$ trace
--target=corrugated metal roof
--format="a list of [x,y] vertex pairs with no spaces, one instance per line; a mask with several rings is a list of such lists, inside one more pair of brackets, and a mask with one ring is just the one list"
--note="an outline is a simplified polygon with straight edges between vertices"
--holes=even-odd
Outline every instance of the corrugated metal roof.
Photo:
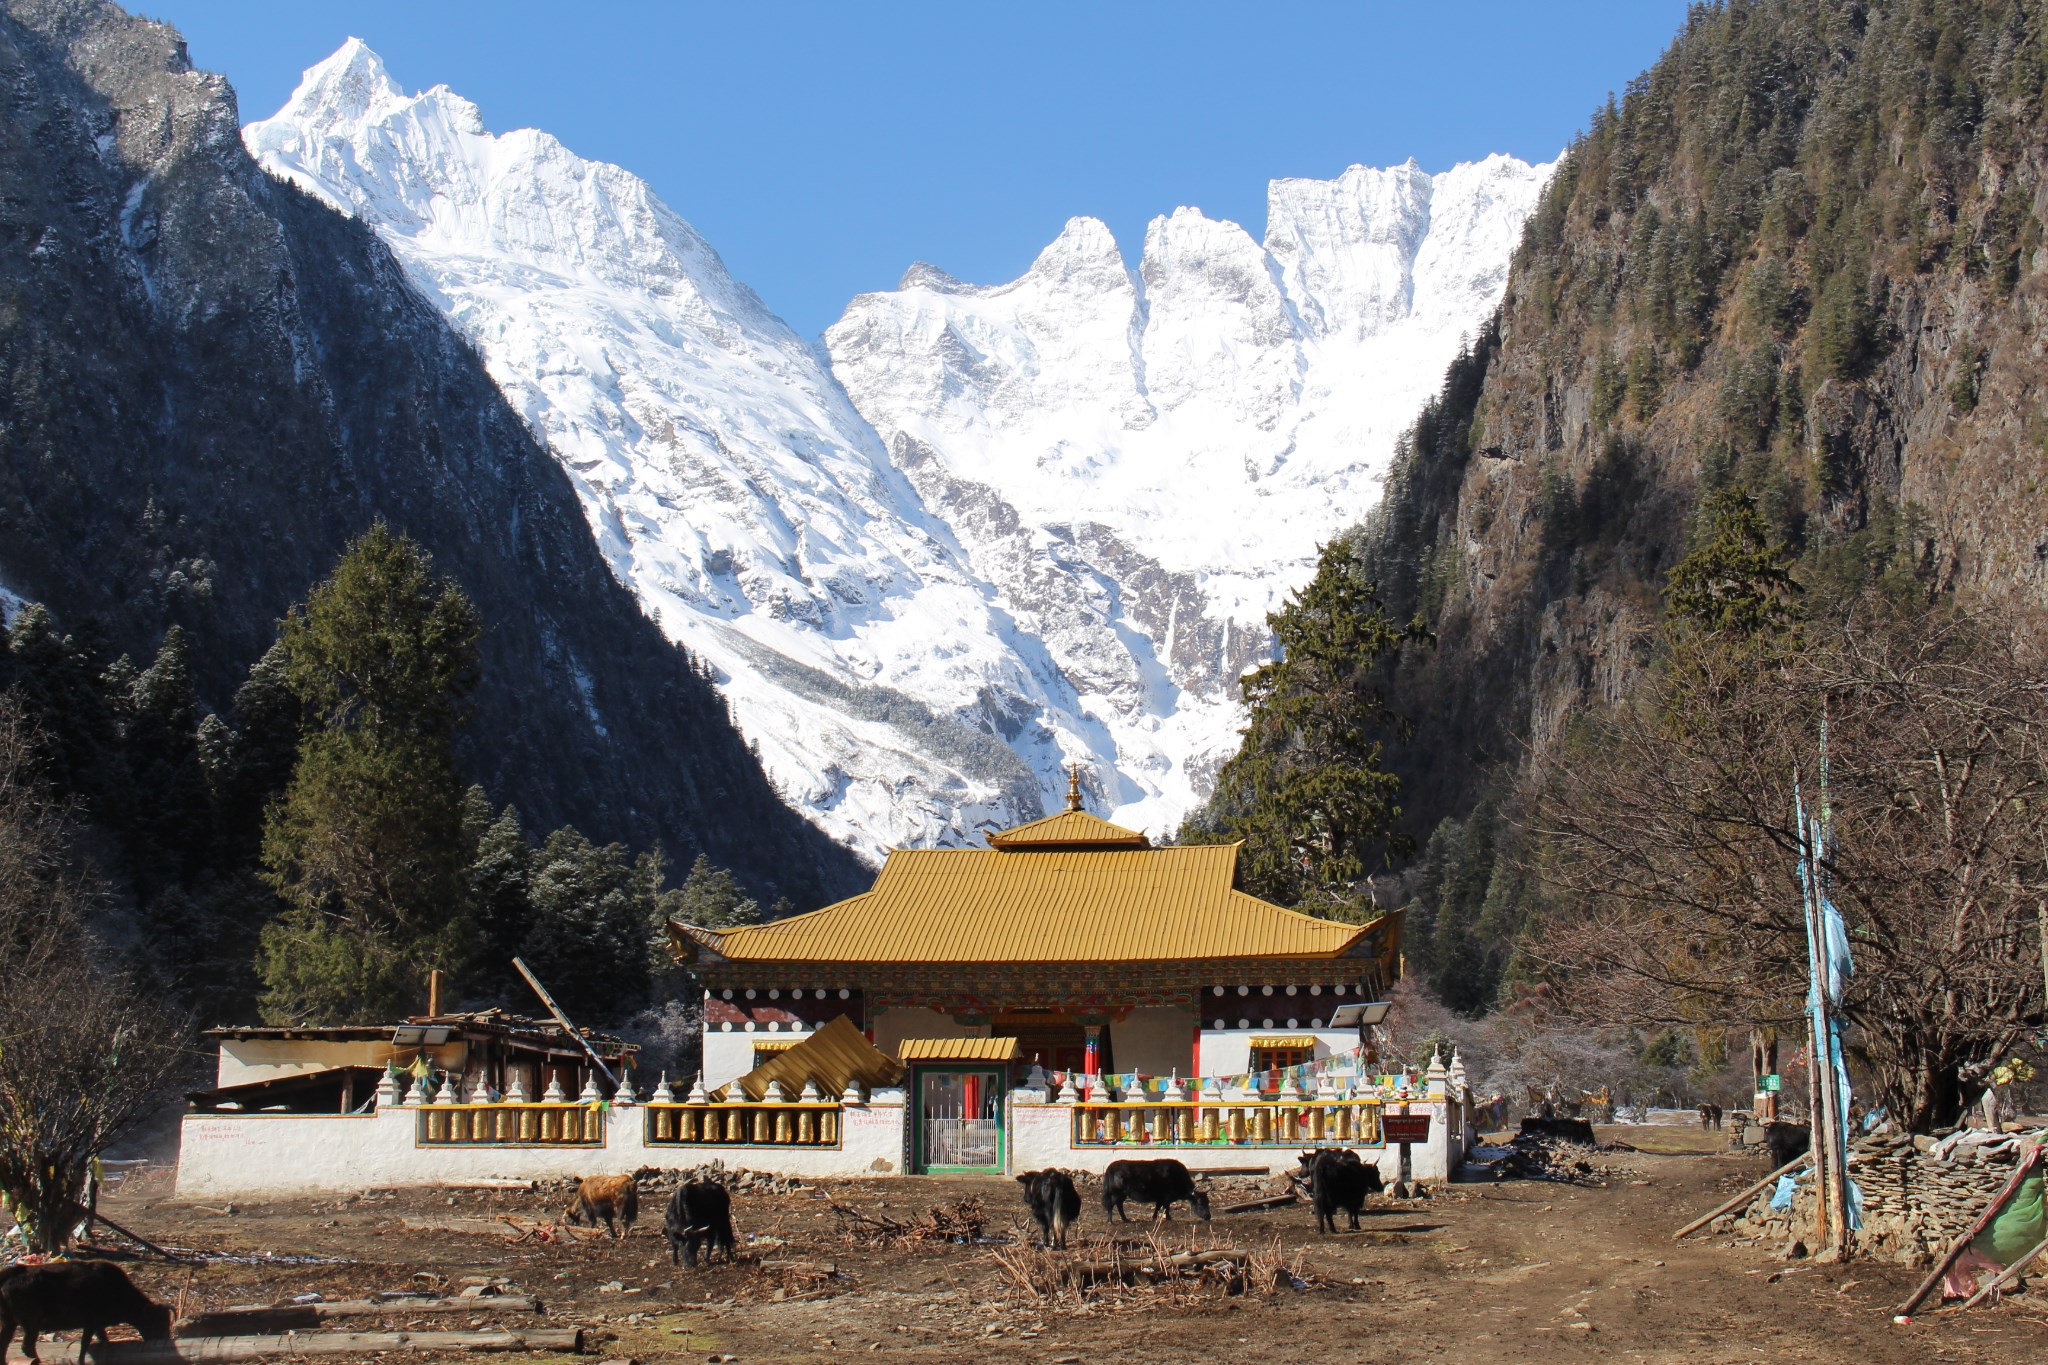
[[1020,1056],[1020,1041],[1014,1037],[953,1037],[949,1038],[905,1039],[897,1045],[897,1056],[903,1062],[1008,1062]]
[[752,1101],[764,1099],[772,1083],[782,1082],[798,1094],[807,1082],[815,1082],[824,1100],[836,1100],[842,1095],[850,1079],[856,1079],[871,1087],[897,1083],[904,1073],[900,1063],[878,1050],[846,1016],[841,1015],[789,1048],[782,1050],[742,1077],[712,1092],[713,1099],[728,1099],[735,1087]]
[[1314,1035],[1307,1034],[1299,1035],[1258,1035],[1251,1038],[1249,1045],[1253,1048],[1284,1049],[1314,1048],[1318,1040]]
[[733,961],[872,962],[1119,962],[1339,955],[1368,928],[1305,916],[1232,889],[1237,845],[1209,845],[1158,849],[896,850],[889,855],[872,891],[808,914],[717,934],[716,952]]
[[1007,849],[1044,845],[1083,845],[1147,848],[1151,845],[1145,834],[1106,821],[1081,810],[1069,810],[987,836],[990,847]]

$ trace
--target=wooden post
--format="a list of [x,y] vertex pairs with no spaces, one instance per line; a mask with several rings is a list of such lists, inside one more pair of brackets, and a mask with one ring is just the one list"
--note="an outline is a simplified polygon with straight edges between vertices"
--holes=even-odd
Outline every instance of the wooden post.
[[1677,1230],[1673,1235],[1674,1240],[1681,1239],[1752,1197],[1773,1181],[1797,1168],[1809,1160],[1811,1152],[1800,1155],[1703,1215]]
[[2048,1239],[2037,1244],[1961,1305],[1961,1310],[1972,1307],[2016,1280],[2029,1265],[2048,1249]]
[[427,1015],[431,1018],[440,1016],[441,995],[443,978],[441,968],[430,969],[428,983],[428,1002]]

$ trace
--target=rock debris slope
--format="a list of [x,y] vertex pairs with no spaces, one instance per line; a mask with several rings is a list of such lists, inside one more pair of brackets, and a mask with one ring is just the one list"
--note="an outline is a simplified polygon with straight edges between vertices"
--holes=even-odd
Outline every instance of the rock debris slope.
[[974,843],[981,829],[1034,816],[1063,790],[1062,762],[1087,763],[1097,805],[1156,831],[1173,826],[1236,738],[1235,676],[1267,648],[1262,614],[1306,575],[1317,542],[1371,507],[1394,441],[1459,345],[1498,300],[1510,250],[1547,170],[1498,157],[1431,178],[1414,166],[1274,184],[1267,245],[1187,208],[1154,222],[1134,274],[1101,223],[1076,219],[1020,281],[982,290],[917,265],[896,292],[860,297],[826,336],[829,364],[730,275],[707,242],[628,171],[576,157],[545,132],[488,133],[477,107],[442,87],[407,96],[368,48],[353,40],[307,75],[282,111],[243,133],[261,164],[374,228],[425,295],[477,346],[495,380],[569,473],[605,557],[667,633],[715,667],[736,720],[789,800],[833,836],[874,857],[889,846]]

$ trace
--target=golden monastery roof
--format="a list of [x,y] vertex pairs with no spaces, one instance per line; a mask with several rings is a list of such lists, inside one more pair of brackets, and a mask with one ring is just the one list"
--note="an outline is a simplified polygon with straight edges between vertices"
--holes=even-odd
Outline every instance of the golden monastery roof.
[[[1335,958],[1378,940],[1373,927],[1338,923],[1297,913],[1238,891],[1233,884],[1239,845],[1132,847],[1107,839],[1087,843],[1043,840],[983,850],[894,850],[870,891],[814,912],[756,926],[714,931],[671,921],[671,938],[684,960],[840,962],[855,963],[1140,962],[1277,957]],[[1123,837],[1133,833],[1071,811],[1020,829],[1079,819]]]
[[1081,810],[1067,810],[1044,818],[989,835],[988,843],[996,849],[1019,849],[1031,847],[1066,846],[1149,848],[1151,843],[1144,833],[1116,825]]

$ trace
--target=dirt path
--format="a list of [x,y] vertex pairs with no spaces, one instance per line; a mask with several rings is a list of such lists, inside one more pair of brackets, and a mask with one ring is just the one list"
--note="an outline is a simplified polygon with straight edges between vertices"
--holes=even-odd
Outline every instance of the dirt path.
[[[2048,1295],[2040,1291],[1968,1314],[1925,1315],[1896,1327],[1888,1314],[1916,1277],[1903,1267],[1782,1262],[1771,1248],[1733,1246],[1718,1238],[1671,1242],[1671,1229],[1762,1173],[1761,1157],[1681,1154],[1704,1140],[1682,1129],[1647,1129],[1626,1136],[1668,1151],[1617,1155],[1605,1189],[1523,1182],[1453,1187],[1424,1202],[1375,1206],[1360,1233],[1318,1238],[1305,1206],[1219,1218],[1204,1228],[1177,1218],[1164,1239],[1173,1247],[1236,1246],[1282,1260],[1314,1287],[1229,1295],[1217,1285],[1132,1290],[1083,1303],[1046,1301],[1021,1288],[994,1248],[848,1237],[823,1195],[908,1222],[934,1203],[973,1197],[986,1202],[991,1233],[1025,1228],[1016,1184],[986,1177],[832,1182],[829,1189],[738,1199],[735,1219],[754,1256],[830,1263],[835,1277],[769,1272],[750,1262],[689,1272],[669,1267],[655,1206],[625,1244],[542,1245],[404,1228],[402,1219],[556,1212],[537,1195],[426,1192],[240,1207],[232,1215],[133,1195],[109,1205],[114,1218],[175,1245],[349,1258],[347,1265],[138,1267],[137,1279],[190,1310],[319,1292],[332,1299],[495,1274],[543,1297],[550,1321],[585,1323],[611,1336],[595,1349],[636,1359],[790,1361],[851,1354],[910,1361],[1160,1362],[1445,1361],[1485,1364],[1533,1359],[1683,1361],[2037,1362],[2048,1356]],[[1107,1231],[1091,1203],[1079,1231],[1098,1246]],[[1117,1230],[1136,1247],[1144,1227]]]

